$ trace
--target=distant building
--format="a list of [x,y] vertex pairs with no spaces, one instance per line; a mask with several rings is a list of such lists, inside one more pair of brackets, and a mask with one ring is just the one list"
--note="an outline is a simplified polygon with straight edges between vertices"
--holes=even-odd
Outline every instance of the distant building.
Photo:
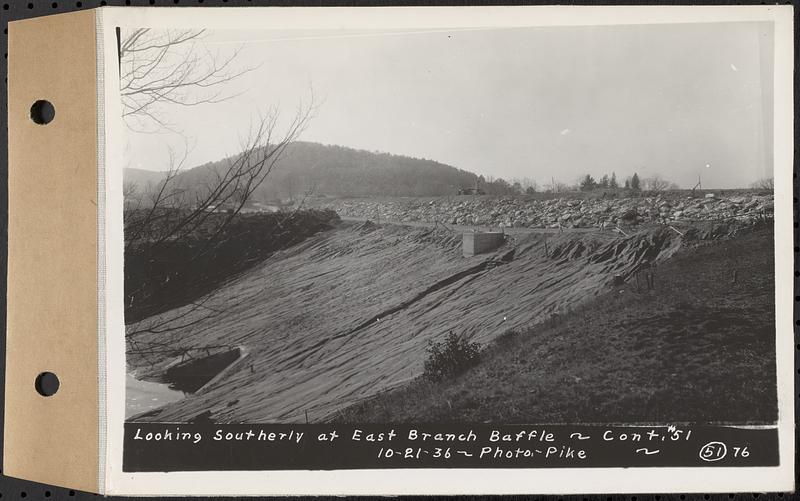
[[479,188],[461,188],[463,189],[459,189],[458,194],[461,195],[485,195],[485,191]]

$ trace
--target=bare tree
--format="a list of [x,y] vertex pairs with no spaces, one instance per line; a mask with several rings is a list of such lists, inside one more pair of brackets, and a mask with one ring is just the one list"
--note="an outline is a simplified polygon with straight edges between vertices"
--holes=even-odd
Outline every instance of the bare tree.
[[180,239],[192,233],[207,221],[211,212],[224,210],[228,217],[219,223],[216,233],[241,211],[252,194],[272,171],[289,144],[298,138],[308,125],[315,109],[313,100],[307,105],[300,105],[284,133],[278,138],[277,125],[281,114],[274,108],[251,128],[247,137],[242,141],[242,153],[228,159],[225,168],[208,172],[213,177],[193,186],[183,186],[179,177],[186,160],[186,153],[179,159],[171,151],[168,171],[156,190],[150,193],[146,211],[142,211],[140,206],[133,206],[127,213],[126,228],[126,249],[144,239],[151,245],[156,246],[170,239]]
[[751,184],[751,188],[757,190],[770,191],[774,191],[774,178],[770,177],[768,178],[763,178],[758,180]]
[[[239,153],[227,159],[220,168],[193,175],[195,182],[189,181],[184,173],[189,152],[188,144],[180,153],[170,149],[162,180],[144,189],[131,182],[124,183],[124,227],[126,266],[126,336],[130,353],[141,355],[162,353],[174,349],[173,334],[219,313],[218,309],[207,305],[207,298],[185,303],[170,314],[164,314],[158,303],[176,280],[202,280],[202,277],[188,277],[200,262],[204,262],[226,242],[228,230],[254,193],[270,174],[288,147],[306,129],[316,110],[312,91],[310,99],[298,105],[293,115],[284,119],[277,107],[270,108],[253,123],[241,141]],[[239,49],[224,57],[209,50],[202,42],[206,34],[203,30],[159,30],[141,29],[130,32],[120,42],[120,66],[123,112],[128,128],[136,133],[153,133],[173,129],[168,117],[170,107],[189,107],[223,102],[235,96],[228,84],[254,68],[235,68]],[[175,263],[175,268],[159,275],[146,269],[149,263]],[[184,245],[180,260],[174,259],[176,245]],[[130,261],[140,268],[136,270],[128,270]]]
[[163,105],[188,106],[222,102],[237,95],[225,89],[225,84],[254,69],[253,67],[237,68],[235,62],[240,52],[240,48],[225,56],[211,51],[201,42],[207,34],[205,30],[154,30],[145,28],[133,30],[122,39],[119,46],[120,68],[120,89],[124,118],[128,127],[139,132],[155,132],[172,127],[163,110]]
[[[275,109],[260,119],[250,130],[242,145],[242,153],[228,159],[224,168],[207,172],[208,179],[198,184],[188,186],[183,183],[180,174],[187,157],[170,154],[170,167],[158,188],[144,196],[129,200],[125,207],[124,219],[126,255],[135,252],[145,253],[154,260],[168,244],[202,234],[188,259],[197,259],[215,248],[221,241],[221,235],[242,210],[254,192],[272,171],[289,144],[298,138],[311,119],[315,109],[313,101],[307,105],[300,105],[285,131],[278,136],[277,127],[280,113]],[[149,301],[140,289],[129,289],[127,307],[133,307],[137,301]]]
[[528,177],[524,177],[521,181],[524,190],[526,194],[532,194],[539,191],[539,187],[537,183],[534,179]]
[[642,180],[642,186],[644,190],[657,193],[662,192],[668,190],[678,189],[678,186],[674,183],[664,179],[657,174],[653,176]]
[[561,181],[556,181],[554,178],[548,186],[547,192],[556,194],[561,193],[565,193],[573,191],[577,191],[577,188]]

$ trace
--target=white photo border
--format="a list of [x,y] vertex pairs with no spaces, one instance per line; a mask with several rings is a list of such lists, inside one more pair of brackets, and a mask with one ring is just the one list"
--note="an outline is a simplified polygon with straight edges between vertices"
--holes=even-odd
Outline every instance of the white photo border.
[[[99,236],[103,246],[106,272],[100,291],[103,315],[98,331],[106,333],[105,373],[101,375],[100,392],[106,395],[99,417],[105,425],[105,436],[101,436],[101,477],[106,494],[143,495],[262,495],[541,494],[735,492],[790,491],[794,489],[794,394],[793,287],[792,178],[793,156],[793,6],[767,6],[567,6],[463,7],[316,7],[170,8],[106,7],[97,10],[98,46],[107,49],[97,55],[105,73],[101,92],[105,113],[101,171],[106,197],[104,231]],[[433,469],[397,469],[318,471],[258,471],[138,473],[122,472],[125,399],[125,371],[122,192],[123,127],[120,101],[116,28],[191,28],[247,30],[292,29],[458,29],[512,27],[748,22],[769,21],[774,22],[774,115],[775,253],[776,354],[778,390],[779,467],[643,468]]]

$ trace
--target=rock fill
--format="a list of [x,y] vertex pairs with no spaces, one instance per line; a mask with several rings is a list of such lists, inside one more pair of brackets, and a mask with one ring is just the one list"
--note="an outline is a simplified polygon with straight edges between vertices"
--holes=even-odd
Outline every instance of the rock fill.
[[713,193],[692,195],[685,193],[642,197],[612,198],[557,198],[546,200],[525,197],[459,196],[434,198],[345,199],[320,202],[321,207],[334,210],[342,217],[366,218],[379,221],[442,223],[454,225],[532,228],[603,228],[621,226],[633,226],[650,223],[671,223],[733,220],[743,222],[752,222],[765,218],[772,218],[774,211],[773,195],[755,194],[718,195]]

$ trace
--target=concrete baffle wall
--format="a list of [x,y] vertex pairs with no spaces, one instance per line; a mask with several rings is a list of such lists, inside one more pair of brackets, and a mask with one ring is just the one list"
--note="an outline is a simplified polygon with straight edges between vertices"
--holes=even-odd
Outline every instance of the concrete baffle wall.
[[503,245],[506,236],[501,232],[485,232],[481,233],[469,232],[463,233],[462,246],[464,256],[472,256],[478,254],[489,252]]

